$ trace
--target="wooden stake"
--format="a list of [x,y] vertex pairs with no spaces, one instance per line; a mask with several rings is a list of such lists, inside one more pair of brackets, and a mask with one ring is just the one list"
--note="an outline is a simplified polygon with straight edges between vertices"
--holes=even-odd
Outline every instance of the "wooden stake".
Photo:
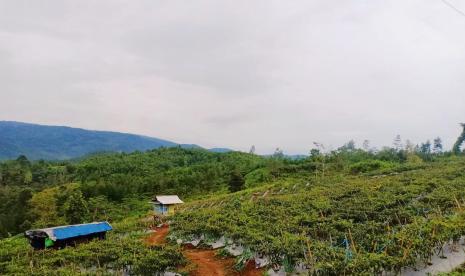
[[398,222],[400,226],[402,226],[402,222],[401,222],[399,217],[398,216],[397,212],[396,211],[395,215]]
[[404,261],[406,259],[412,245],[413,245],[413,241],[410,241],[410,242],[406,248],[405,247],[404,252],[402,260]]
[[457,198],[458,197],[454,196],[455,201],[457,205],[457,208],[460,210],[458,211],[462,211],[462,209],[460,203]]
[[357,253],[357,252],[353,238],[351,232],[350,227],[349,229],[349,237],[351,241],[352,248],[355,253]]
[[[331,247],[333,244],[333,242],[331,234],[330,235],[330,241]],[[335,253],[334,250],[331,250],[333,257],[335,257]]]

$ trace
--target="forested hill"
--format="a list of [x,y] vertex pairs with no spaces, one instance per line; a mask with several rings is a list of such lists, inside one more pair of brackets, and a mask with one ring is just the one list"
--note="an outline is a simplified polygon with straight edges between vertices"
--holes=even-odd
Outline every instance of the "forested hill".
[[116,220],[124,218],[132,207],[142,206],[142,209],[148,207],[147,200],[155,194],[177,194],[183,198],[203,196],[213,193],[225,193],[241,189],[246,185],[252,186],[271,177],[268,167],[276,168],[275,160],[240,152],[217,153],[201,149],[172,147],[157,149],[145,152],[96,154],[75,162],[65,161],[30,161],[22,155],[15,160],[0,162],[0,238],[26,230],[33,226],[38,227],[109,219]]
[[[60,126],[49,126],[7,121],[0,121],[0,160],[11,159],[15,159],[20,155],[24,155],[33,160],[43,159],[52,160],[61,160],[75,158],[83,156],[87,154],[98,152],[123,152],[144,151],[161,147],[170,147],[178,145],[177,143],[160,139],[138,135],[114,132],[102,131],[92,131],[83,129]],[[195,145],[180,145],[184,147],[198,147]]]

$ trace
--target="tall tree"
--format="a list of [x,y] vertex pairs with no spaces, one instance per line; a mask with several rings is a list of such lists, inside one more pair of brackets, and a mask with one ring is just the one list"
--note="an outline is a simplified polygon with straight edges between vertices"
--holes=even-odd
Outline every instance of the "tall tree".
[[242,190],[245,184],[245,181],[242,175],[238,170],[234,170],[231,174],[229,184],[229,190],[232,192],[234,192]]
[[443,147],[441,138],[439,137],[438,137],[433,140],[433,153],[438,154],[442,152],[443,151]]
[[393,143],[394,147],[395,150],[398,151],[402,150],[403,146],[402,144],[402,140],[400,135],[397,135],[394,139]]
[[57,202],[57,198],[58,188],[50,188],[42,191],[33,195],[30,201],[31,209],[34,216],[35,222],[35,226],[40,227],[55,226],[59,225],[63,222],[58,213]]
[[284,158],[284,155],[283,150],[282,150],[278,147],[273,154],[273,158],[277,158],[279,159]]
[[405,143],[405,150],[407,153],[411,153],[415,152],[415,146],[411,141],[407,139]]
[[341,151],[354,151],[356,149],[355,142],[354,140],[351,140],[345,144],[341,147],[338,149]]
[[421,144],[420,148],[420,152],[425,155],[427,155],[431,154],[431,144],[430,140],[425,141],[427,142]]
[[67,222],[71,224],[76,224],[84,222],[86,217],[88,216],[88,210],[87,205],[81,193],[78,189],[71,194],[67,200],[64,205],[64,211]]
[[311,149],[309,155],[312,160],[316,160],[320,158],[321,154],[320,150],[318,149]]
[[465,140],[465,123],[461,123],[463,130],[461,134],[458,138],[456,142],[453,147],[453,153],[456,154],[460,154],[461,150],[461,146]]
[[23,167],[30,167],[31,163],[30,162],[25,155],[21,155],[15,160]]
[[362,147],[364,151],[369,152],[370,150],[370,142],[369,140],[365,140],[363,141],[363,145]]

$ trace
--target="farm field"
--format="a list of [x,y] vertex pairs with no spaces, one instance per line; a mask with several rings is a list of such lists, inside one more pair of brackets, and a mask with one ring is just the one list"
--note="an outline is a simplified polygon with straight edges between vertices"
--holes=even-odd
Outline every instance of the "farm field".
[[[24,160],[4,162],[2,172],[29,168],[33,176],[48,170],[62,172],[55,184],[43,184],[38,181],[26,206],[40,208],[44,212],[35,217],[24,214],[36,228],[46,224],[65,223],[77,218],[83,221],[108,220],[114,228],[104,241],[93,241],[59,250],[34,251],[20,233],[0,239],[0,273],[5,275],[90,274],[119,274],[150,275],[166,271],[199,276],[214,265],[221,275],[252,275],[282,273],[325,275],[380,275],[384,273],[396,274],[419,271],[448,256],[446,248],[460,247],[459,239],[465,235],[465,157],[448,154],[429,154],[398,152],[392,149],[374,153],[344,148],[328,154],[314,154],[304,159],[292,160],[280,155],[265,157],[243,153],[212,153],[201,150],[173,148],[130,154],[107,154],[92,156],[74,163],[42,163],[38,172],[35,164],[18,167]],[[186,203],[180,206],[175,215],[166,219],[170,227],[155,228],[149,198],[154,194],[179,194]],[[9,192],[27,189],[19,183],[11,186]],[[455,273],[462,273],[458,266]]]
[[378,274],[384,272],[400,273],[406,267],[421,267],[427,265],[434,255],[441,255],[441,247],[451,241],[456,243],[465,233],[465,188],[465,163],[463,159],[451,159],[424,166],[412,167],[399,167],[395,170],[356,176],[332,174],[327,175],[284,179],[262,187],[237,193],[232,196],[218,196],[186,204],[183,211],[175,217],[172,227],[174,237],[189,240],[205,236],[211,239],[225,237],[251,251],[253,255],[266,256],[272,266],[282,266],[286,272],[293,272],[296,266],[304,264],[310,273],[327,274]]

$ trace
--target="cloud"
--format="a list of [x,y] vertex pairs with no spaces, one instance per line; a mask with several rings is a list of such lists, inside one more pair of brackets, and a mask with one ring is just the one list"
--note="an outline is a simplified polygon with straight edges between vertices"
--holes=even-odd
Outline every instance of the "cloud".
[[[362,141],[369,138],[375,146],[390,145],[395,134],[420,142],[440,135],[450,147],[460,130],[457,123],[465,120],[465,78],[465,18],[439,1],[410,0],[406,1],[194,1],[35,1],[0,1],[0,119],[6,119],[140,133],[181,142],[246,150],[254,143],[259,152],[272,152],[277,146],[291,153],[306,153],[316,140],[335,147],[351,139]],[[455,0],[454,5],[465,11],[465,4]]]

